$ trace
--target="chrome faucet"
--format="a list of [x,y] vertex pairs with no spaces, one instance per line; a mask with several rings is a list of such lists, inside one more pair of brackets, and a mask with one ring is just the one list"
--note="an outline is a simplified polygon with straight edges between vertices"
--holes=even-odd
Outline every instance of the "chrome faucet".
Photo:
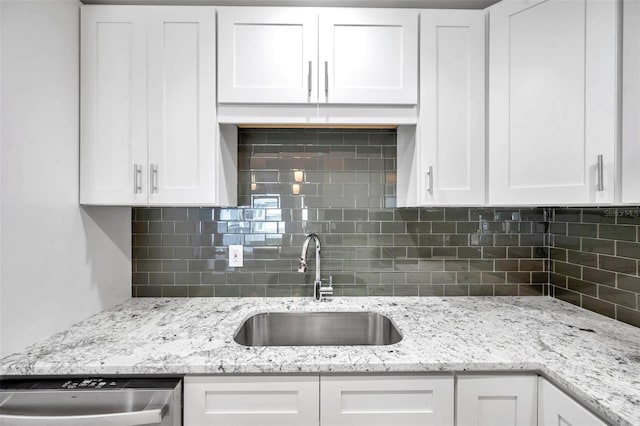
[[333,290],[331,280],[328,286],[323,286],[321,281],[320,254],[321,247],[318,235],[314,233],[311,233],[307,235],[303,244],[301,257],[299,261],[298,272],[302,273],[306,272],[307,266],[307,253],[311,240],[314,240],[316,248],[316,266],[314,285],[314,299],[319,301],[328,296],[333,296]]

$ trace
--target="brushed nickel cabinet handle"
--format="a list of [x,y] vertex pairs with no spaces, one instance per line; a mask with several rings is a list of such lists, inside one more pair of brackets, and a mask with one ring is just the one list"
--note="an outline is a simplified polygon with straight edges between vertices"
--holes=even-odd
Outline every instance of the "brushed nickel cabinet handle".
[[308,64],[308,96],[311,97],[312,89],[312,61],[309,61]]
[[157,193],[158,191],[158,165],[154,163],[150,164],[150,192],[153,193]]
[[142,166],[137,164],[134,164],[134,186],[133,190],[134,194],[136,194],[142,191],[141,180]]
[[426,174],[427,174],[428,184],[427,191],[429,195],[433,195],[433,166],[429,165]]
[[604,173],[603,156],[601,153],[597,158],[597,191],[600,192],[604,191]]
[[329,72],[328,65],[328,61],[325,61],[324,65],[325,71],[325,96],[328,96],[329,86],[329,80],[328,76]]

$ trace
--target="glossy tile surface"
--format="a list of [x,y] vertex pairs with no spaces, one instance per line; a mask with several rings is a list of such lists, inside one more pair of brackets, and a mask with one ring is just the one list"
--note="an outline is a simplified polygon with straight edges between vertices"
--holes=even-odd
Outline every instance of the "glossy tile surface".
[[[322,278],[326,281],[332,276],[336,295],[354,296],[503,295],[505,286],[513,286],[507,293],[518,295],[544,294],[548,284],[547,254],[544,242],[544,214],[542,209],[516,208],[396,208],[396,132],[391,130],[301,129],[240,129],[239,134],[238,208],[134,208],[132,220],[133,297],[262,296],[309,296],[309,284],[313,278],[313,266],[307,275],[297,274],[297,262],[305,233],[318,232],[322,243]],[[229,244],[244,244],[244,268],[232,268],[226,263]],[[493,260],[516,260],[505,270]],[[508,275],[506,271],[522,273]]]

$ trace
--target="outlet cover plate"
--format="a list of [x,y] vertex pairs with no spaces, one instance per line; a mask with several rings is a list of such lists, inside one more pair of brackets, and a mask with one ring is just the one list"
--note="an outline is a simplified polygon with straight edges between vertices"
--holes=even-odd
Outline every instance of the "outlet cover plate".
[[243,245],[229,245],[229,267],[243,267]]

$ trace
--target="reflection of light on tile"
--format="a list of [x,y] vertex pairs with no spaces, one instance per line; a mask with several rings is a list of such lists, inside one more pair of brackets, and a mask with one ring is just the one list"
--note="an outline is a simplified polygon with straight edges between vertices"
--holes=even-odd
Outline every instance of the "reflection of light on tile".
[[299,195],[300,191],[300,185],[298,184],[292,184],[292,194],[295,195]]
[[252,183],[251,186],[251,191],[255,191],[257,187],[258,186],[254,183]]
[[308,209],[304,208],[303,210],[302,208],[302,218],[301,216],[302,221],[308,221]]
[[302,171],[294,171],[294,181],[297,182],[302,182],[304,178],[304,172]]

